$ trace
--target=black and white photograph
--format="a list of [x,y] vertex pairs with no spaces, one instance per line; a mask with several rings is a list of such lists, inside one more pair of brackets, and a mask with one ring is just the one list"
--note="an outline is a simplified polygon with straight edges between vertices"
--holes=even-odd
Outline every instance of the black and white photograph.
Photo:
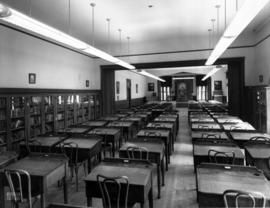
[[0,208],[232,208],[270,208],[270,0],[0,0],[0,193]]

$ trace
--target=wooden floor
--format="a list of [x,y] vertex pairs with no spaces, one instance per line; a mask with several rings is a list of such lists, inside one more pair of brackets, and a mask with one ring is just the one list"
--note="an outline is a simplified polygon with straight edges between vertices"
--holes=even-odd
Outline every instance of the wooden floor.
[[[195,177],[193,165],[192,145],[189,130],[188,121],[188,117],[187,108],[177,108],[180,114],[179,131],[175,145],[175,149],[171,158],[171,163],[169,167],[169,171],[166,172],[166,176],[165,187],[162,186],[161,199],[157,199],[157,191],[157,187],[153,188],[156,190],[154,193],[154,208],[197,208],[198,206],[196,199],[196,192]],[[73,181],[69,181],[69,203],[77,205],[86,205],[86,198],[84,190],[85,189],[83,180],[80,181],[78,193],[75,190],[74,178]],[[63,197],[62,191],[57,187],[52,187],[49,191],[48,202],[63,202]],[[101,199],[93,199],[93,207],[101,207]],[[39,202],[35,203],[35,207],[39,208]],[[154,178],[154,185],[157,186],[156,181]],[[147,203],[145,207],[149,207]],[[83,177],[82,172],[80,175]]]

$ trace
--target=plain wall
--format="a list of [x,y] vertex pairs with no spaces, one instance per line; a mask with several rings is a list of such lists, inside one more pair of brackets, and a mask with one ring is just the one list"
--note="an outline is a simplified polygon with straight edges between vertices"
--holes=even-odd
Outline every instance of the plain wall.
[[[116,70],[115,73],[115,100],[126,100],[127,98],[127,94],[126,87],[127,89],[126,83],[126,79],[131,79],[131,99],[142,98],[146,96],[146,77],[145,77],[129,71],[127,70]],[[116,94],[116,82],[119,81],[120,85],[120,90],[119,94]],[[138,93],[136,93],[136,84],[138,84]]]
[[[100,89],[100,70],[94,59],[54,44],[6,27],[4,26],[0,26],[0,61],[1,65],[0,72],[1,73],[0,80],[0,87],[5,88],[40,88],[73,89]],[[36,73],[36,84],[28,84],[28,73]],[[89,79],[89,87],[86,87],[85,81]]]

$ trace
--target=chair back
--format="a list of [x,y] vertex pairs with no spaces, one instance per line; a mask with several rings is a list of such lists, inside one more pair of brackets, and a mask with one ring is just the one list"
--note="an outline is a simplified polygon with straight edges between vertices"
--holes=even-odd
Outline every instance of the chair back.
[[238,190],[226,190],[225,192],[224,190],[223,197],[224,203],[226,208],[233,207],[239,208],[240,207],[248,207],[253,208],[258,207],[265,208],[266,202],[265,196],[262,193],[258,192],[249,192]]
[[66,155],[69,159],[69,161],[70,165],[75,164],[75,166],[78,162],[78,144],[74,142],[65,142],[60,144],[61,152],[62,153]]
[[269,144],[270,142],[270,138],[263,136],[254,136],[256,137],[251,137],[248,142],[260,142]]
[[147,148],[146,147],[132,146],[128,146],[126,152],[127,150],[127,154],[128,158],[133,159],[141,159],[148,160],[149,158],[149,152]]
[[106,208],[127,208],[128,201],[129,183],[128,177],[124,176],[114,177],[109,177],[102,175],[97,175],[97,179],[100,190],[102,197],[103,207]]
[[27,171],[19,169],[15,170],[13,170],[5,169],[4,172],[5,175],[10,189],[10,195],[12,204],[16,206],[17,208],[19,203],[23,203],[24,201],[25,196],[26,196],[29,206],[29,208],[32,208],[32,204],[31,187],[31,179],[30,175]]
[[[233,152],[227,152],[215,151],[217,150],[210,149],[208,152],[209,161],[215,163],[219,163],[234,164],[235,160],[235,153]],[[220,158],[220,162],[219,160]]]

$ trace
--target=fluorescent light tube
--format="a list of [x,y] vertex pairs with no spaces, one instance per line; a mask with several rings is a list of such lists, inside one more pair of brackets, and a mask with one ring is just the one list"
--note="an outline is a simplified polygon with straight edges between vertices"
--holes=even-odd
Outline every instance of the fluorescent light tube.
[[263,8],[269,1],[270,0],[245,0],[242,6],[239,10],[230,24],[226,29],[224,33],[220,39],[212,52],[205,65],[212,65],[224,52],[232,43],[247,26]]
[[144,70],[131,70],[132,72],[146,76],[160,81],[163,82],[167,82],[165,80],[158,77],[152,74],[147,72]]
[[202,81],[204,81],[208,78],[215,74],[215,73],[221,69],[223,68],[221,67],[214,67],[211,71],[206,74],[202,79]]
[[121,66],[130,69],[135,69],[135,67],[98,49],[93,47],[86,43],[56,29],[41,22],[30,17],[11,8],[5,5],[0,2],[0,21],[6,23],[11,26],[29,31],[33,34],[50,39],[64,45],[66,45],[74,49],[79,50],[85,53],[96,56],[110,62]]

